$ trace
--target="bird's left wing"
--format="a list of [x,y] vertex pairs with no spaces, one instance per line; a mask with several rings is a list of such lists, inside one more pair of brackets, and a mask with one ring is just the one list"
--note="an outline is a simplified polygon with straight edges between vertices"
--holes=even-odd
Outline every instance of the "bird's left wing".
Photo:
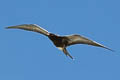
[[21,29],[31,31],[37,32],[43,34],[47,36],[49,35],[49,32],[46,30],[35,24],[21,24],[23,25],[19,25],[6,27],[6,29]]
[[66,37],[68,40],[68,46],[76,44],[85,44],[95,46],[100,47],[113,51],[112,49],[108,48],[103,45],[89,39],[79,35],[69,35],[71,36],[66,36]]

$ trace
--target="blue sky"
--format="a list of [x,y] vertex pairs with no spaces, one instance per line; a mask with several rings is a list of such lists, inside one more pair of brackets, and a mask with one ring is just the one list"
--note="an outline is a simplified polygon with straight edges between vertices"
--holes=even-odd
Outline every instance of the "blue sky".
[[[120,9],[119,0],[1,0],[0,3],[0,37],[1,35],[0,42],[0,80],[120,80],[120,48],[119,44],[120,38],[119,39],[120,29]],[[20,30],[7,30],[3,28],[13,25],[18,25],[20,24],[37,24],[51,32],[61,35],[76,34],[87,36],[89,38],[98,42],[115,50],[117,52],[111,52],[111,51],[96,47],[84,45],[77,45],[71,46],[67,48],[69,52],[75,59],[74,61],[67,57],[53,45],[51,41],[46,37],[42,35],[37,33]]]

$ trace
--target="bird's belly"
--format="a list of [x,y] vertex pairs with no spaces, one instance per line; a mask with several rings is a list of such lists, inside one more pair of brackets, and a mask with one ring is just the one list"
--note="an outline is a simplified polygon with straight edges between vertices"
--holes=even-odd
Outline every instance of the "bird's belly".
[[58,49],[63,51],[63,47],[57,47]]

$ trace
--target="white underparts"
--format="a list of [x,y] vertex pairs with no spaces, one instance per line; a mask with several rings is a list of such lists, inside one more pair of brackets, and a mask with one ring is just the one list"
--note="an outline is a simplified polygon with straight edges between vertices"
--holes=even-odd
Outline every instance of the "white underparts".
[[58,49],[63,51],[63,48],[61,47],[57,47]]

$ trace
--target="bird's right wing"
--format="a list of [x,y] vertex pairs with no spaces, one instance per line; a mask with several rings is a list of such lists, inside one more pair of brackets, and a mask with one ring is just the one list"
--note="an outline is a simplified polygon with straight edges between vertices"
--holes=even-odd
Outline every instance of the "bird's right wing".
[[71,36],[66,36],[66,37],[68,40],[68,46],[76,44],[85,44],[94,46],[101,47],[112,51],[114,51],[109,48],[105,47],[105,46],[94,41],[79,35],[69,35]]
[[47,36],[49,35],[49,32],[46,30],[35,24],[21,24],[23,25],[19,25],[6,27],[6,29],[21,29],[30,31],[37,32],[43,34]]

